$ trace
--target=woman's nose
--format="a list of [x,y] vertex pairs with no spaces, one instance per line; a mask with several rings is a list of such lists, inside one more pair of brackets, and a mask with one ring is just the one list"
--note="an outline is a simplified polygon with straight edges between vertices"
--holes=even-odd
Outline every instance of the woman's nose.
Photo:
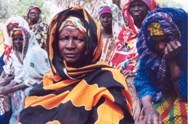
[[69,49],[74,49],[74,42],[72,38],[70,39],[69,39],[66,45],[66,48]]

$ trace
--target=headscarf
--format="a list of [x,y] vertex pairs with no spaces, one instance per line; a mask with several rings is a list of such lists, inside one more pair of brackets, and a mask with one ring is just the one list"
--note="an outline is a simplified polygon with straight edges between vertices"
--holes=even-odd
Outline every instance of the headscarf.
[[35,10],[38,12],[39,15],[41,13],[41,9],[39,7],[35,6],[30,6],[28,10],[28,11]]
[[[110,110],[116,118],[112,120],[112,123],[119,122],[119,121],[132,123],[133,119],[129,112],[129,103],[130,98],[125,81],[124,77],[119,70],[114,69],[104,63],[98,62],[101,52],[101,44],[102,46],[100,26],[97,21],[94,20],[86,11],[80,7],[73,7],[58,13],[52,20],[49,26],[48,37],[48,50],[49,58],[51,62],[52,70],[51,72],[44,76],[42,84],[37,86],[30,92],[30,96],[26,99],[25,110],[22,111],[20,117],[21,123],[30,123],[28,122],[39,123],[84,123],[107,122],[104,120],[109,120],[108,114],[105,119],[101,114],[103,113],[103,107],[109,102],[100,102],[101,97],[103,100],[103,93],[104,95],[104,101],[110,101],[109,109],[104,110],[111,115],[108,111]],[[85,37],[86,50],[87,54],[83,56],[83,60],[80,66],[76,68],[67,67],[65,62],[59,58],[58,45],[59,29],[64,21],[70,17],[74,17],[79,18],[83,24],[86,30]],[[42,113],[40,117],[35,113],[39,110]],[[83,118],[79,118],[81,113],[82,113]],[[105,90],[99,90],[102,88]],[[109,92],[106,95],[106,91]],[[92,99],[88,99],[89,96]],[[121,110],[118,110],[120,106]],[[72,116],[73,113],[76,116]],[[47,116],[48,114],[48,118],[44,118]],[[116,106],[114,109],[114,105]]]
[[112,14],[112,12],[110,8],[111,7],[106,6],[102,6],[101,9],[100,11],[99,9],[99,16],[100,16],[106,13],[109,14],[113,15]]
[[[22,19],[24,18],[17,16],[19,17],[13,17],[8,19],[6,23],[6,27],[11,24],[15,27],[20,26],[24,27],[25,28],[28,30],[29,30],[29,26],[26,20]],[[4,51],[4,56],[3,60],[6,61],[8,61],[12,48],[12,44],[9,34],[8,36],[8,32],[9,31],[5,30],[5,36]]]
[[[17,34],[22,34],[23,36],[23,41],[22,56],[22,60],[21,60],[22,62],[25,57],[28,49],[29,41],[30,37],[31,37],[28,31],[28,30],[21,26],[19,27],[15,27],[11,32],[10,36],[12,37]],[[13,50],[15,50],[14,44],[12,42],[13,46]]]
[[61,32],[64,27],[69,26],[77,28],[82,34],[85,34],[86,32],[86,30],[84,26],[80,20],[79,18],[73,17],[68,17],[61,25],[59,29],[59,32]]
[[[34,33],[25,28],[21,26],[18,26],[12,30],[10,36],[12,37],[16,34],[22,34],[23,38],[23,42],[21,55],[20,57],[15,49],[14,43],[13,45],[13,49],[10,55],[11,63],[12,61],[11,65],[13,66],[14,80],[15,81],[18,83],[23,83],[28,86],[32,86],[33,85],[38,81],[42,80],[44,74],[50,71],[50,65],[48,61],[47,52],[42,49],[37,42],[34,36]],[[6,66],[3,68],[7,70],[8,66],[7,64],[7,68]]]
[[[132,30],[134,34],[135,32],[137,34],[139,30],[137,30],[139,29],[135,26],[134,21],[132,17],[129,12],[129,7],[132,2],[136,0],[128,0],[124,7],[122,11],[124,18],[127,20],[128,24]],[[156,8],[156,1],[154,0],[139,0],[145,3],[151,12],[152,11]]]
[[[49,27],[49,32],[51,32],[48,38],[49,42],[48,47],[49,48],[48,50],[50,59],[54,68],[51,70],[55,73],[56,72],[64,78],[73,77],[71,78],[79,77],[85,73],[87,71],[88,72],[92,71],[89,69],[93,67],[92,63],[93,64],[95,64],[99,60],[101,53],[102,48],[102,43],[100,35],[101,33],[100,27],[98,23],[95,19],[94,21],[84,10],[83,14],[81,11],[77,11],[80,9],[76,7],[72,10],[68,9],[68,10],[64,12],[64,11],[55,16],[52,21],[50,26]],[[65,62],[61,62],[59,59],[58,44],[59,43],[54,41],[58,41],[58,37],[55,37],[51,34],[55,34],[55,36],[58,36],[59,32],[59,26],[60,28],[62,24],[69,16],[75,16],[75,17],[80,19],[85,27],[86,27],[86,49],[87,55],[84,55],[82,60],[83,61],[78,63],[81,69],[76,69],[68,67],[67,67]],[[77,15],[74,15],[75,13],[76,10]],[[60,19],[60,21],[57,21],[57,19]],[[92,65],[90,66],[85,66],[87,65]],[[88,56],[88,55],[92,55],[93,56]],[[81,71],[79,70],[83,70],[83,72]],[[56,49],[56,51],[53,50]],[[63,68],[58,68],[61,67]],[[75,73],[78,72],[80,73]]]
[[[161,9],[157,9],[156,11],[152,12],[148,15],[144,21],[139,34],[138,39],[137,46],[138,52],[140,56],[141,61],[145,61],[145,65],[141,65],[144,66],[146,66],[151,69],[157,71],[157,79],[161,82],[164,80],[166,72],[166,60],[164,57],[164,55],[160,55],[155,51],[153,42],[152,42],[150,34],[148,30],[148,25],[149,25],[154,22],[156,22],[160,23],[161,26],[165,35],[172,41],[174,42],[177,40],[181,42],[182,46],[183,46],[186,48],[186,30],[186,12],[181,9],[164,8]],[[182,55],[182,60],[185,60]],[[185,63],[181,65],[186,65],[186,63]]]
[[29,23],[30,22],[29,19],[29,12],[32,10],[36,10],[38,12],[39,16],[38,22],[37,23],[41,22],[42,21],[41,12],[42,12],[40,8],[36,6],[30,6],[28,9],[26,17],[27,22]]

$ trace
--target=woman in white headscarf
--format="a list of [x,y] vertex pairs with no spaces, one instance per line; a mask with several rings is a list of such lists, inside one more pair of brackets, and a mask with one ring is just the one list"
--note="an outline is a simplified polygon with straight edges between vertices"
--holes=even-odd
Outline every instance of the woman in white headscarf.
[[34,86],[36,82],[40,82],[40,81],[43,77],[43,75],[49,71],[50,67],[46,51],[41,48],[40,47],[35,38],[35,36],[33,32],[22,26],[16,26],[11,30],[10,34],[12,46],[12,50],[9,58],[12,66],[10,66],[10,70],[12,71],[13,78],[9,84],[5,86],[0,89],[0,94],[2,95],[6,95],[12,93],[11,95],[11,99],[12,109],[13,113],[9,123],[14,124],[19,121],[19,114],[20,112],[23,108],[24,104],[24,100],[27,95],[29,90]]

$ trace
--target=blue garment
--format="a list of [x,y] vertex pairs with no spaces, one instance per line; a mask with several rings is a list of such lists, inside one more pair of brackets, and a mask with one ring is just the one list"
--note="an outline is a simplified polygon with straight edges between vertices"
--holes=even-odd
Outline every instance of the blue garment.
[[[137,91],[140,99],[145,96],[148,95],[152,95],[153,97],[153,101],[158,101],[161,97],[156,93],[158,93],[162,92],[163,94],[174,95],[175,91],[173,93],[173,85],[170,81],[170,77],[168,68],[167,66],[163,66],[162,64],[166,64],[166,61],[163,56],[157,54],[155,50],[154,49],[151,39],[148,32],[147,33],[147,28],[148,24],[154,21],[160,22],[161,25],[166,35],[168,35],[172,41],[178,39],[181,43],[182,47],[180,52],[177,57],[177,63],[180,68],[180,74],[178,86],[179,90],[179,97],[187,100],[187,15],[185,11],[181,9],[165,8],[161,8],[157,9],[153,12],[149,13],[144,21],[139,34],[138,37],[137,47],[140,58],[139,68],[138,68],[136,76],[134,80],[134,84]],[[161,64],[164,68],[164,77],[158,75],[160,70],[160,69]],[[159,78],[164,78],[161,82]],[[180,31],[180,35],[175,35],[179,33]],[[167,93],[167,92],[171,92],[172,93]]]
[[3,67],[5,64],[3,60],[4,54],[5,53],[3,53],[0,58],[0,74],[3,70]]
[[7,112],[6,112],[2,115],[0,115],[0,124],[9,124],[9,121],[12,113],[11,110]]

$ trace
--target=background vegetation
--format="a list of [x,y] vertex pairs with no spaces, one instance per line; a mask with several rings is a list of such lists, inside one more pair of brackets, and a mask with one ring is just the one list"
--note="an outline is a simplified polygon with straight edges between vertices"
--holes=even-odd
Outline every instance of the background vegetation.
[[[69,6],[70,3],[74,1],[77,1],[78,3],[83,2],[88,2],[92,0],[0,0],[0,22],[5,22],[9,17],[16,16],[20,16],[25,17],[27,13],[28,8],[33,5],[33,6],[37,6],[41,8],[42,12],[42,17],[44,20],[44,21],[48,22],[51,17],[55,11],[59,8],[59,10],[61,10]],[[188,0],[157,0],[160,4],[161,7],[177,7],[184,8],[188,13]]]

